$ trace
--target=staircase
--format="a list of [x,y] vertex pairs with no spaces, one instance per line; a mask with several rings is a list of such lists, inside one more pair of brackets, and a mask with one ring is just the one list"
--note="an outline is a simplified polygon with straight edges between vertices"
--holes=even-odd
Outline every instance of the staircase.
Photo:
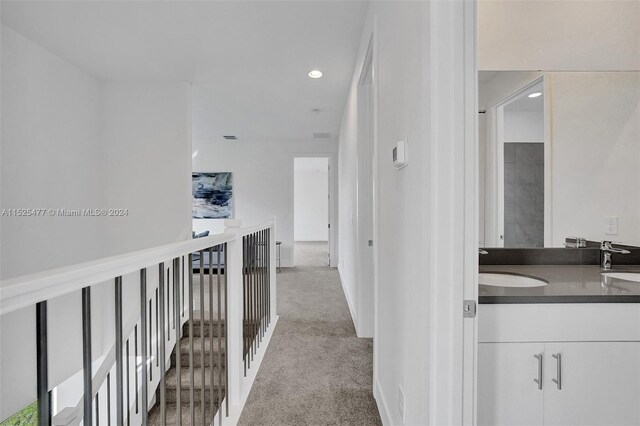
[[[195,312],[193,323],[193,404],[195,420],[194,425],[210,425],[225,395],[225,352],[224,319],[218,328],[218,320],[212,323],[206,318],[203,328],[199,313]],[[171,368],[165,373],[166,425],[178,425],[177,416],[178,412],[177,397],[179,391],[181,403],[181,424],[186,425],[191,425],[190,368],[189,348],[190,344],[189,331],[189,321],[183,325],[182,338],[171,354]],[[160,387],[155,394],[156,402],[149,413],[148,425],[161,425],[160,406]],[[178,377],[178,360],[177,351],[180,351],[180,377]],[[204,424],[202,418],[203,407],[205,419]],[[209,313],[205,313],[205,318],[209,317]],[[204,340],[204,352],[201,349]],[[204,371],[204,387],[202,378]],[[210,385],[213,377],[213,386]],[[217,329],[220,328],[220,336]],[[202,357],[204,353],[204,363]]]

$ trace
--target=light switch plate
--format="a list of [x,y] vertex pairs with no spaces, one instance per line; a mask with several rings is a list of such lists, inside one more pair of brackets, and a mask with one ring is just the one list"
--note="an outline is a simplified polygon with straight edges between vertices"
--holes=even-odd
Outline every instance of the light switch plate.
[[618,235],[618,217],[616,216],[607,216],[609,217],[605,217],[605,234],[608,235]]

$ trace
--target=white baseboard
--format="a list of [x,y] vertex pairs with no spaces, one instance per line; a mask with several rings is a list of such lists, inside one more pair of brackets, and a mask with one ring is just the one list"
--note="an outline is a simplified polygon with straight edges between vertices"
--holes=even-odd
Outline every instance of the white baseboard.
[[381,419],[383,425],[391,425],[391,418],[388,407],[387,401],[382,390],[379,385],[379,380],[378,382],[377,376],[374,371],[374,387],[373,392],[376,403]]
[[[276,315],[274,321],[265,334],[261,345],[254,357],[250,368],[247,373],[244,389],[241,390],[241,401],[240,405],[232,406],[229,407],[229,415],[225,416],[224,410],[219,410],[214,419],[212,425],[216,425],[220,424],[218,415],[222,414],[222,426],[234,426],[238,423],[247,400],[250,392],[260,368],[262,362],[279,319],[279,316]],[[223,400],[222,407],[226,401]]]
[[297,242],[321,242],[328,243],[328,239],[307,238],[306,238],[299,238],[295,239],[294,243]]
[[341,269],[338,265],[338,272],[344,294],[347,301],[348,307],[357,333],[357,312],[355,308],[354,303],[345,283]]

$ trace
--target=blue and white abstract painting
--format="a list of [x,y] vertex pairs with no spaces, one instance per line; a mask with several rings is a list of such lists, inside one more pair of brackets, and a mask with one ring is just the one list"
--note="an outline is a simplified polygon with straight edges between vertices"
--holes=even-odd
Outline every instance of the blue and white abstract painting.
[[217,219],[232,218],[233,214],[233,199],[232,176],[232,172],[215,172],[213,173],[193,173],[192,178],[192,189],[193,199],[192,218],[198,218]]

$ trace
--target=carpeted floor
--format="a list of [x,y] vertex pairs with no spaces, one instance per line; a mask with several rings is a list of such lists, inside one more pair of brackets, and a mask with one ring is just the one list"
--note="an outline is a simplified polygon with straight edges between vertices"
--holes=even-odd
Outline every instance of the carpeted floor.
[[[284,268],[278,275],[278,311],[280,318],[238,425],[274,426],[287,425],[380,425],[381,421],[372,392],[372,339],[357,339],[337,270],[324,266],[301,266],[299,260],[296,268]],[[298,260],[299,253],[315,257],[309,253],[305,254],[306,243],[296,247]],[[316,248],[308,247],[311,252]]]
[[295,262],[296,266],[328,266],[328,242],[318,241],[316,242],[295,242],[294,249]]

